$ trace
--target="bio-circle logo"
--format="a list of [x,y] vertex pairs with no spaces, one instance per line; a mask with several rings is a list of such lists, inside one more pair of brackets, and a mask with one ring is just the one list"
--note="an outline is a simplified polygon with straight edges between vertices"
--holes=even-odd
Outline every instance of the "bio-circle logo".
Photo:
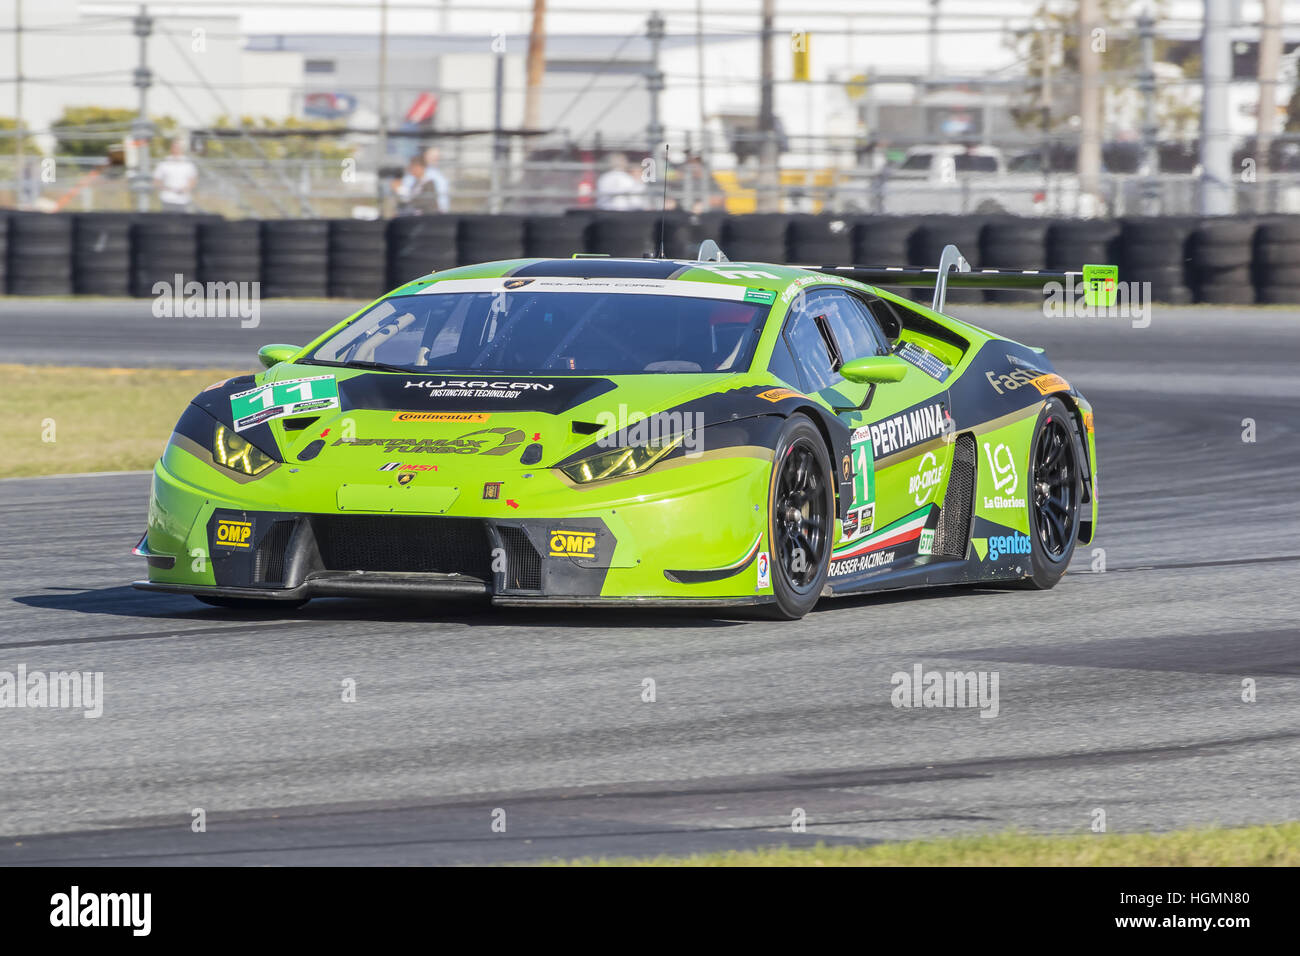
[[943,475],[944,466],[938,464],[936,457],[933,452],[927,452],[919,461],[917,473],[909,480],[909,493],[913,494],[915,503],[918,507],[926,504],[934,494],[939,486]]

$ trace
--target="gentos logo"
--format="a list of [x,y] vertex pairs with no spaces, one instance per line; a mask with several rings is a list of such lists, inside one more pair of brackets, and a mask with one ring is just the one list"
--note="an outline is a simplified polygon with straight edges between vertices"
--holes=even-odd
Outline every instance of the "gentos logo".
[[550,535],[550,553],[552,557],[594,558],[596,549],[596,531],[551,530]]
[[252,527],[252,522],[219,519],[217,523],[215,535],[215,546],[236,549],[246,549],[251,547]]
[[990,371],[986,372],[986,378],[998,395],[1027,386],[1033,386],[1042,396],[1056,391],[1069,390],[1069,383],[1058,375],[1023,369],[1015,369],[1008,373],[1000,374]]
[[1030,537],[1022,534],[1015,534],[1008,536],[988,537],[987,542],[989,560],[998,561],[1002,556],[1012,554],[1031,554],[1032,550]]

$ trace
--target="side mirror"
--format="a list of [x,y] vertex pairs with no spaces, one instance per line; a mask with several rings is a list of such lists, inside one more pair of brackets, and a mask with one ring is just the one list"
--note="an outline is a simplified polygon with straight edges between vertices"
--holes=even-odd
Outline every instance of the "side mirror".
[[299,346],[284,344],[268,344],[259,349],[258,357],[262,365],[268,369],[282,362],[290,361],[300,350]]
[[855,359],[844,364],[839,370],[840,375],[848,381],[860,384],[878,384],[900,382],[905,376],[909,367],[908,363],[893,354],[883,356],[871,356]]

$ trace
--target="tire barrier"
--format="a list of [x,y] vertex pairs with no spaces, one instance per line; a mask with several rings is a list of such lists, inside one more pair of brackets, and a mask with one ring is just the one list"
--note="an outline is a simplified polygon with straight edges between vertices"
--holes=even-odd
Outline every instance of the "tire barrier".
[[525,254],[525,217],[513,215],[460,216],[457,234],[457,264],[468,264],[490,261],[523,258]]
[[1122,219],[1118,260],[1120,278],[1126,282],[1149,283],[1152,301],[1170,304],[1189,304],[1195,300],[1189,284],[1189,242],[1197,221],[1180,217],[1153,217]]
[[326,220],[269,220],[262,222],[261,238],[262,248],[262,294],[269,297],[327,297],[329,289],[328,277],[330,238],[330,223]]
[[800,215],[789,218],[786,234],[788,262],[811,265],[849,264],[853,251],[852,221],[837,217],[810,215]]
[[252,220],[201,222],[198,231],[198,277],[201,282],[230,282],[245,283],[260,282],[262,277],[262,252],[260,223]]
[[1189,244],[1190,273],[1193,294],[1197,302],[1223,304],[1252,304],[1257,300],[1252,278],[1252,263],[1254,240],[1257,224],[1253,219],[1225,218],[1203,220],[1193,230]]
[[[945,245],[957,244],[973,270],[980,268],[980,237],[983,226],[988,217],[965,216],[935,216],[922,218],[911,238],[910,253],[911,265],[938,266]],[[947,293],[946,302],[977,303],[984,301],[984,293],[977,289],[950,289]],[[927,289],[916,289],[909,292],[915,300],[925,303],[932,302],[933,292]]]
[[[1046,239],[1050,222],[1038,219],[1021,219],[1009,217],[1005,219],[990,219],[980,232],[979,255],[981,267],[1014,270],[1029,270],[1042,268]],[[991,290],[984,293],[987,302],[1042,302],[1044,297],[1040,290]]]
[[330,297],[372,300],[388,291],[387,223],[381,220],[340,219],[329,221],[329,240],[328,293]]
[[530,258],[568,258],[574,254],[589,251],[588,234],[593,216],[584,212],[562,215],[529,217],[525,220],[524,233],[524,256]]
[[7,289],[13,295],[67,295],[73,293],[73,219],[69,216],[59,216],[36,213],[15,213],[8,218],[7,249]]
[[454,267],[457,263],[457,242],[458,220],[455,216],[430,215],[395,218],[389,222],[387,234],[388,286],[394,288],[430,272]]
[[[386,220],[223,220],[216,216],[126,212],[46,214],[11,211],[0,213],[0,288],[17,295],[151,295],[157,281],[260,282],[262,296],[372,298],[422,275],[469,263],[516,258],[568,258],[575,253],[636,257],[659,253],[660,213],[575,210],[563,215],[422,215]],[[1300,217],[1137,217],[1120,220],[1050,220],[1004,216],[839,216],[803,214],[691,214],[672,210],[663,221],[664,256],[692,261],[703,239],[715,239],[728,257],[735,262],[935,266],[945,245],[956,244],[975,268],[1078,270],[1084,264],[1116,263],[1122,281],[1149,282],[1152,299],[1162,303],[1300,304]],[[1039,294],[952,289],[949,301],[1032,301]],[[928,303],[930,290],[900,290]]]
[[1300,304],[1300,219],[1294,217],[1260,222],[1254,237],[1252,262],[1257,301],[1262,304]]
[[128,213],[84,213],[73,216],[73,291],[78,294],[109,296],[126,296],[131,294],[132,246],[131,228],[134,216]]

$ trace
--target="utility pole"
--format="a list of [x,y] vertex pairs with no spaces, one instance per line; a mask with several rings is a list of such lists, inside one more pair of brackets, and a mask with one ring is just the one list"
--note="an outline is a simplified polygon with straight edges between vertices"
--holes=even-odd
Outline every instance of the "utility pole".
[[138,65],[133,74],[133,84],[138,90],[138,113],[130,128],[130,134],[135,145],[136,155],[136,169],[129,179],[130,190],[136,194],[137,211],[146,212],[150,210],[152,186],[150,171],[150,146],[153,130],[147,111],[147,95],[152,82],[152,75],[147,65],[147,53],[148,39],[152,31],[152,20],[147,14],[147,9],[143,4],[133,19],[133,31],[139,42]]
[[525,129],[539,129],[541,125],[540,108],[540,98],[545,66],[545,30],[546,0],[533,0],[532,24],[530,33],[526,67],[527,79],[523,125]]
[[499,213],[502,208],[501,188],[503,167],[506,161],[506,149],[503,128],[505,46],[503,41],[495,50],[493,145],[493,159],[490,169],[490,178],[489,213]]
[[696,0],[695,10],[696,34],[697,82],[700,138],[700,157],[707,169],[709,164],[709,134],[707,125],[705,65],[703,18],[703,0]]
[[932,82],[938,77],[939,45],[939,34],[938,30],[940,17],[940,0],[930,0],[930,9],[928,21],[928,51],[927,78]]
[[1158,215],[1160,206],[1157,177],[1159,166],[1157,143],[1159,128],[1157,116],[1156,89],[1154,67],[1154,49],[1155,27],[1150,8],[1146,6],[1137,21],[1140,42],[1141,66],[1137,78],[1138,89],[1143,98],[1144,116],[1141,128],[1142,156],[1140,170],[1143,177],[1142,188],[1141,212],[1146,215]]
[[1282,0],[1262,0],[1262,16],[1258,63],[1258,82],[1259,86],[1257,120],[1256,168],[1258,172],[1267,172],[1270,167],[1271,148],[1276,126],[1277,94],[1282,47],[1281,12]]
[[759,117],[760,153],[758,208],[759,212],[778,212],[780,208],[780,186],[778,164],[778,146],[776,137],[774,103],[774,70],[772,45],[774,30],[775,0],[763,0],[760,59],[761,69],[761,88]]
[[651,65],[646,77],[649,96],[649,120],[647,129],[648,151],[652,157],[656,155],[659,145],[664,139],[665,134],[660,115],[660,95],[665,87],[664,75],[660,67],[660,52],[661,42],[665,34],[665,20],[657,10],[649,15],[646,26],[651,56]]
[[1098,0],[1079,0],[1078,10],[1080,81],[1080,139],[1077,164],[1081,193],[1089,198],[1087,202],[1095,208],[1100,189],[1101,149],[1101,92],[1099,82],[1100,55],[1094,44],[1093,32],[1098,26]]
[[25,160],[24,151],[23,88],[22,57],[22,0],[16,0],[15,15],[15,109],[17,139],[15,149],[15,204],[20,210],[24,205],[26,183],[24,173]]
[[1205,0],[1202,48],[1203,78],[1203,102],[1200,146],[1202,174],[1200,210],[1202,215],[1229,215],[1235,210],[1235,195],[1231,169],[1232,151],[1228,104],[1228,87],[1231,79],[1232,63],[1229,29],[1231,15],[1230,0]]
[[387,218],[389,193],[382,171],[387,158],[388,146],[387,134],[389,121],[388,110],[387,69],[388,11],[388,0],[381,0],[380,9],[380,28],[378,66],[378,114],[376,180],[376,195],[379,214],[380,218]]
[[1051,118],[1053,103],[1052,72],[1053,68],[1054,42],[1051,32],[1051,22],[1045,19],[1040,33],[1041,55],[1040,121],[1042,138],[1040,149],[1040,156],[1045,194],[1050,194],[1050,177],[1052,162],[1051,139]]

